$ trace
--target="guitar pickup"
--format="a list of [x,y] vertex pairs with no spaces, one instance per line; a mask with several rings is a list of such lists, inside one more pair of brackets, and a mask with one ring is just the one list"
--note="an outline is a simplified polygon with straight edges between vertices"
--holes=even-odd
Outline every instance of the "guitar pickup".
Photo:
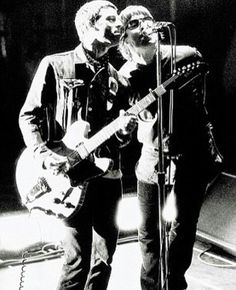
[[31,202],[35,201],[34,200],[51,191],[51,189],[45,179],[46,178],[41,177],[39,178],[38,179],[36,185],[33,187],[27,195],[27,199],[26,203]]

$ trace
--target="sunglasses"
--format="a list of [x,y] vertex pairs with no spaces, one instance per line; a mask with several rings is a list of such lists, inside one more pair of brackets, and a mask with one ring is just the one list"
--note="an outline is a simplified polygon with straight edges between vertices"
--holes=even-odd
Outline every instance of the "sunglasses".
[[131,30],[135,29],[140,26],[141,23],[144,22],[149,22],[150,24],[151,25],[152,25],[154,21],[153,18],[152,18],[148,16],[147,17],[136,19],[130,20],[127,25],[126,28],[127,29]]

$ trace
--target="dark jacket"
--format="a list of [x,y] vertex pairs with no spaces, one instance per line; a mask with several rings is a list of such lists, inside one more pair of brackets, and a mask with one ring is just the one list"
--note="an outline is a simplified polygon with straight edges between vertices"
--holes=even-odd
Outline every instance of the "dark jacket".
[[[211,178],[220,165],[222,160],[221,156],[216,146],[212,131],[212,126],[209,120],[205,105],[205,71],[194,80],[188,83],[177,86],[174,91],[173,106],[173,132],[169,135],[169,122],[170,118],[169,105],[169,92],[165,93],[162,98],[163,102],[163,122],[164,136],[167,141],[168,154],[175,158],[179,159],[182,164],[194,172],[198,172],[203,176]],[[129,76],[129,80],[133,89],[138,92],[138,96],[141,98],[148,94],[150,88],[154,89],[157,85],[156,76],[156,62],[154,59],[151,64],[143,66],[136,65],[136,67],[127,63],[121,71],[126,71],[124,75]],[[183,45],[179,48],[177,45],[177,69],[197,61],[203,61],[201,56],[198,51]],[[151,127],[152,125],[152,138],[143,137],[143,145],[149,147],[149,152],[152,152],[151,147],[157,147],[157,143],[155,135],[158,139],[157,124],[149,121]],[[167,52],[162,60],[162,83],[170,77],[170,54]],[[154,118],[157,111],[157,103],[155,102],[147,108]],[[146,144],[145,140],[153,140],[153,144]],[[153,156],[157,154],[155,149],[153,149]],[[158,163],[157,157],[155,162]]]
[[[70,125],[77,120],[79,116],[90,123],[89,137],[91,136],[119,115],[119,109],[128,109],[129,103],[129,88],[128,83],[124,78],[119,76],[116,70],[109,64],[108,67],[108,74],[103,70],[97,75],[90,66],[84,53],[81,45],[74,50],[62,53],[46,56],[41,62],[36,73],[24,104],[20,112],[19,123],[26,146],[31,148],[35,151],[42,146],[47,149],[49,144],[62,139]],[[117,160],[117,149],[126,142],[125,138],[117,138],[114,136],[109,141],[110,146],[112,152],[110,157]],[[102,93],[101,94],[103,82],[108,81],[110,90],[105,98]],[[111,108],[107,109],[107,97]]]

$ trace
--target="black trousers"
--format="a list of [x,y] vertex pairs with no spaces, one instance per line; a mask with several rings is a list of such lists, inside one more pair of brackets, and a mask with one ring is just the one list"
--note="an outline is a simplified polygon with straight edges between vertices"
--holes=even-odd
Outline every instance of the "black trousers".
[[65,259],[58,287],[58,289],[73,289],[80,290],[84,289],[95,290],[105,290],[107,287],[111,271],[112,258],[115,251],[118,235],[118,228],[116,224],[116,216],[118,203],[121,197],[121,183],[119,179],[112,179],[98,178],[89,182],[84,203],[76,215],[67,221],[68,227],[68,234],[63,242],[63,246],[65,253]]
[[[201,207],[206,189],[207,183],[206,179],[201,171],[196,170],[182,165],[177,167],[175,179],[174,190],[176,200],[177,214],[176,220],[172,224],[170,234],[170,246],[168,255],[170,260],[168,262],[169,274],[168,280],[169,284],[169,290],[181,290],[187,288],[186,280],[184,276],[191,263],[198,219]],[[150,184],[142,181],[138,181],[138,197],[140,208],[142,215],[142,222],[138,230],[139,236],[140,247],[142,255],[141,280],[141,286],[142,290],[161,290],[160,285],[160,275],[159,271],[160,253],[160,248],[158,220],[158,186],[155,184]]]

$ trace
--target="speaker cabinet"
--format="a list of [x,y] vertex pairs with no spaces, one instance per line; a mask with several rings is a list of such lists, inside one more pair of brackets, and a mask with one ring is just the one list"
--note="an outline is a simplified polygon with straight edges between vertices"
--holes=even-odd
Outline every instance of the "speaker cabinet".
[[226,173],[221,173],[209,188],[206,195],[205,200],[202,207],[198,224],[197,239],[205,240],[215,245],[236,256],[236,176]]

